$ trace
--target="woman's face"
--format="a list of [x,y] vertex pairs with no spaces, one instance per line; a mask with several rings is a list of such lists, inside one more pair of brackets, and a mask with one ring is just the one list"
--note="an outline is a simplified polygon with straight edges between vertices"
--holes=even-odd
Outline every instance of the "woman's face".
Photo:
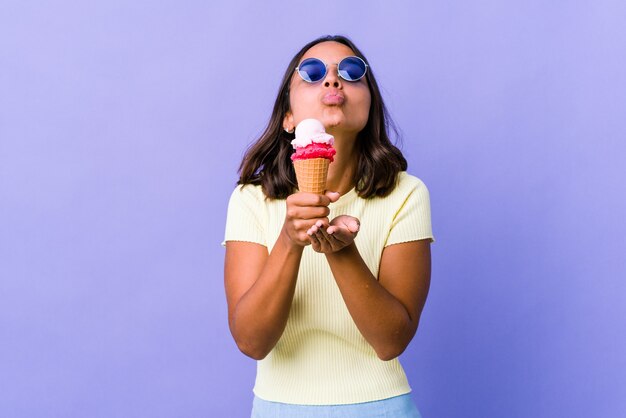
[[327,73],[324,79],[315,83],[306,82],[294,71],[290,85],[290,111],[285,115],[283,126],[290,131],[303,119],[312,118],[320,120],[328,132],[335,135],[340,134],[355,135],[363,129],[367,123],[371,100],[370,94],[366,79],[367,75],[355,82],[346,81],[338,76],[337,65],[344,57],[356,55],[347,45],[332,41],[317,44],[310,48],[303,56],[300,61],[312,57],[321,59],[327,66]]

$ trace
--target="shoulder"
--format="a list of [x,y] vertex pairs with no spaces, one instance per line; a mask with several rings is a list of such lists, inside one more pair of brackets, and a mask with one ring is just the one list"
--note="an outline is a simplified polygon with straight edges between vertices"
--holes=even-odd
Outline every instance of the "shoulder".
[[398,179],[398,185],[392,194],[396,193],[392,206],[393,212],[392,231],[386,241],[386,246],[397,243],[419,240],[429,238],[434,241],[432,233],[430,207],[430,199],[428,190],[424,182],[419,178],[405,172],[401,172]]
[[254,242],[265,246],[267,240],[265,235],[266,227],[266,210],[264,204],[264,195],[260,186],[248,185],[243,186],[238,184],[233,191],[229,200],[226,219],[225,238],[222,244],[224,247],[227,241],[243,241]]
[[419,178],[404,171],[399,172],[395,189],[392,191],[391,195],[406,196],[415,192],[428,194],[428,189],[425,183]]
[[397,212],[401,208],[406,206],[408,201],[418,200],[420,201],[429,200],[429,192],[424,182],[419,178],[404,171],[398,173],[394,189],[386,196],[382,197],[377,197],[366,199],[365,206],[371,209],[377,209],[385,212],[390,211]]
[[244,185],[237,185],[231,194],[228,205],[229,210],[245,210],[249,212],[254,212],[254,216],[259,217],[266,215],[269,213],[280,213],[276,212],[284,209],[285,203],[285,199],[273,199],[266,196],[261,185],[246,184]]
[[257,203],[261,203],[265,200],[265,196],[262,190],[262,185],[245,184],[243,185],[237,185],[231,194],[230,200],[236,202],[241,201],[246,202]]

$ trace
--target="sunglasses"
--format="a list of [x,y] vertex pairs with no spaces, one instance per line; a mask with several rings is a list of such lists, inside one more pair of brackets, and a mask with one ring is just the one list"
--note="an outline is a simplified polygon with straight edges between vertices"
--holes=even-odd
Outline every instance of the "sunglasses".
[[[356,56],[349,56],[344,58],[337,64],[338,74],[343,80],[354,82],[359,80],[366,75],[368,65],[366,64],[364,60]],[[299,63],[301,64],[295,69],[303,80],[309,83],[314,83],[323,80],[327,73],[327,66],[321,59],[315,58],[308,58]]]

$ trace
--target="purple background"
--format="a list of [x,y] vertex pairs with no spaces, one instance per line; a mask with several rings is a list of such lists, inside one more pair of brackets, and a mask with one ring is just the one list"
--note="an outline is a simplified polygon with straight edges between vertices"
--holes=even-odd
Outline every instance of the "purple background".
[[413,396],[425,418],[486,417],[619,417],[626,411],[626,237],[625,212],[626,7],[624,1],[510,1],[337,3],[290,3],[175,1],[38,2],[3,0],[0,11],[0,417],[247,417],[251,405],[255,363],[238,351],[228,331],[223,284],[223,235],[227,203],[244,149],[265,128],[283,70],[301,45],[322,34],[347,34],[364,51],[382,87],[388,105],[403,134],[409,172],[421,178],[430,189],[434,235],[432,285],[417,335],[401,358],[414,390]]

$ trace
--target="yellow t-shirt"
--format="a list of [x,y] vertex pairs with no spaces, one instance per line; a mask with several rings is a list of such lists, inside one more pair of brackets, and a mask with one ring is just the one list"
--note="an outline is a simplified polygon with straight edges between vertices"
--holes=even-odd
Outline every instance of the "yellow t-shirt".
[[[308,245],[303,252],[294,296],[287,324],[283,334],[267,357],[257,362],[257,373],[254,392],[258,397],[270,401],[296,404],[322,405],[358,403],[384,399],[412,391],[399,360],[382,361],[360,333],[349,313],[324,255],[313,251]],[[383,247],[393,244],[430,238],[434,242],[431,225],[429,191],[421,179],[401,171],[398,177],[398,185],[388,197],[363,199],[353,189],[329,205],[330,212],[329,219],[345,214],[359,218],[361,226],[355,242],[363,260],[377,278]],[[284,199],[266,200],[260,185],[236,186],[229,201],[224,246],[226,241],[246,241],[265,245],[270,253],[281,230],[285,217],[286,204]]]

